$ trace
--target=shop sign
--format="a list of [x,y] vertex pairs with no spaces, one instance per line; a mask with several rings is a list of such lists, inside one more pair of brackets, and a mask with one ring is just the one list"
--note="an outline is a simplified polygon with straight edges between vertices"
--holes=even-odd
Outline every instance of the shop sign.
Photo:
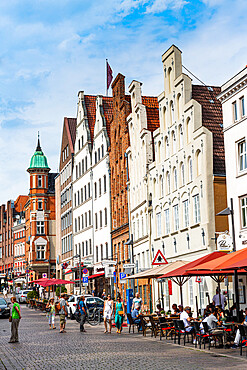
[[217,239],[217,250],[221,251],[225,251],[228,252],[232,251],[233,247],[232,238],[228,233],[222,233],[224,234],[220,234]]
[[106,278],[110,278],[114,277],[115,267],[107,266],[105,268],[105,276]]

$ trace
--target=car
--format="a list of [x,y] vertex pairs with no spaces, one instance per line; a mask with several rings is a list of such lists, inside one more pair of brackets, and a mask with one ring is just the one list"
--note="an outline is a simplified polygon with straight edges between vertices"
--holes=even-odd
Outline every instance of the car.
[[18,303],[25,303],[26,301],[28,292],[32,292],[32,290],[20,290],[18,294],[16,294],[16,299]]
[[[95,306],[99,307],[102,312],[103,312],[104,300],[100,298],[92,296],[93,295],[84,295],[85,299],[85,303],[87,307],[88,308],[95,307]],[[69,314],[71,319],[74,319],[74,315],[78,301],[81,296],[82,295],[73,295],[68,299],[69,309]]]
[[0,317],[3,318],[9,318],[10,316],[10,309],[9,304],[11,303],[7,303],[7,302],[4,298],[0,298]]

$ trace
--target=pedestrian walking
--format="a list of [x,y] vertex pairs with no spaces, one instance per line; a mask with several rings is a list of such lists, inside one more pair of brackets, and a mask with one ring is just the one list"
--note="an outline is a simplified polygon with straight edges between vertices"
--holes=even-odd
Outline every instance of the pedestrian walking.
[[60,307],[59,311],[60,323],[60,333],[65,333],[65,325],[66,321],[65,319],[68,315],[68,311],[67,304],[65,298],[66,294],[64,293],[62,293],[59,302]]
[[115,324],[117,328],[117,331],[115,331],[119,334],[121,334],[123,321],[125,313],[124,308],[123,302],[121,300],[120,294],[117,298],[116,308],[115,315]]
[[21,317],[20,307],[18,303],[16,301],[16,297],[11,297],[11,301],[13,304],[12,310],[12,314],[10,318],[11,324],[11,337],[9,343],[14,343],[19,342],[18,334],[18,330],[19,324]]
[[86,305],[84,301],[85,301],[85,297],[83,296],[80,297],[79,305],[79,309],[81,317],[80,318],[80,332],[86,332],[86,329],[85,331],[84,326],[86,318],[87,313],[87,309]]
[[108,294],[107,300],[104,301],[103,313],[104,317],[104,320],[105,332],[103,333],[107,333],[108,332],[107,327],[107,319],[109,322],[109,332],[111,335],[112,323],[113,305],[113,301],[110,294]]
[[4,287],[3,290],[3,297],[6,298],[7,298],[7,288]]
[[46,307],[47,313],[47,317],[49,320],[49,325],[50,329],[56,329],[55,324],[55,309],[54,298],[50,298],[50,299],[47,304]]

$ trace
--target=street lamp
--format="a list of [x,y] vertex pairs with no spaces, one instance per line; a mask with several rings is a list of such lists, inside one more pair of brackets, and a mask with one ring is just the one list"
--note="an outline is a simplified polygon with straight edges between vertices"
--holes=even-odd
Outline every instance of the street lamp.
[[[228,207],[215,215],[220,216],[231,216],[232,229],[233,247],[233,252],[237,251],[236,250],[235,232],[234,219],[233,199],[234,198],[230,198],[230,208]],[[237,318],[239,322],[239,300],[238,281],[238,276],[237,271],[238,270],[234,269],[234,276],[235,294],[236,306],[237,314]]]
[[73,256],[73,258],[79,258],[79,282],[80,294],[81,296],[81,255],[79,254],[75,254],[77,255]]

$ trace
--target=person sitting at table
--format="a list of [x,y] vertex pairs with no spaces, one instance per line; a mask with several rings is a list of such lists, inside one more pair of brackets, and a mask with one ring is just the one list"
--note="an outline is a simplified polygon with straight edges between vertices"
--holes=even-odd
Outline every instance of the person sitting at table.
[[225,344],[224,342],[225,338],[222,331],[223,330],[217,329],[217,326],[221,326],[222,324],[222,322],[218,320],[217,315],[217,311],[215,308],[214,311],[207,317],[207,321],[206,321],[211,332],[214,336],[219,338],[220,339],[221,339],[223,345]]
[[140,307],[141,306],[137,305],[136,306],[131,313],[132,318],[134,322],[134,323],[138,325],[138,331],[142,330],[141,326],[140,313],[139,315],[140,309]]
[[[239,329],[237,329],[236,335],[235,337],[233,346],[230,348],[234,349],[238,347],[239,346],[240,338],[241,338]],[[247,326],[247,306],[245,309],[245,318],[243,322],[242,321],[242,325],[243,325]]]
[[183,313],[183,305],[179,305],[178,308],[179,309],[178,314],[179,315],[181,316],[181,313]]
[[174,315],[178,315],[179,314],[179,310],[177,306],[178,305],[174,303],[172,306],[173,312]]
[[193,344],[197,343],[196,342],[196,336],[194,331],[194,327],[189,323],[194,319],[191,317],[190,316],[191,312],[191,308],[188,306],[186,306],[183,312],[181,312],[180,316],[180,320],[183,320],[184,325],[186,333],[187,332],[189,332],[193,334],[193,339],[194,337]]
[[159,304],[161,303],[157,304],[155,313],[159,316],[161,316],[161,311],[164,309],[161,308],[161,304]]
[[217,310],[217,317],[219,321],[223,318],[225,318],[224,312],[222,308],[217,306],[216,308]]

